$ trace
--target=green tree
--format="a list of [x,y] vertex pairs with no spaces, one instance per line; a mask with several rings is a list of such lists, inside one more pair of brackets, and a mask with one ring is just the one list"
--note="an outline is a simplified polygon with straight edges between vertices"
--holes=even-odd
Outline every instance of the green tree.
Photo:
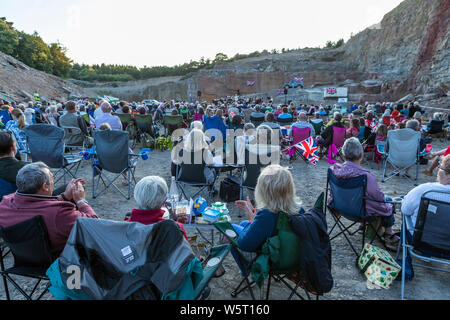
[[17,31],[12,27],[13,23],[9,22],[3,17],[4,18],[0,18],[0,51],[1,51],[9,55],[13,54],[16,48],[19,43],[19,39]]
[[62,47],[59,43],[54,43],[50,44],[50,50],[51,58],[53,62],[53,74],[60,77],[64,77],[64,78],[68,77],[72,68],[72,62],[66,55],[66,48]]
[[225,54],[221,53],[217,53],[214,60],[213,61],[214,65],[216,63],[222,62],[228,60],[228,56]]
[[338,48],[344,45],[345,42],[344,39],[342,39],[342,38],[338,40],[335,45],[335,48]]
[[327,41],[325,47],[328,48],[334,48],[335,44],[335,43],[331,41]]

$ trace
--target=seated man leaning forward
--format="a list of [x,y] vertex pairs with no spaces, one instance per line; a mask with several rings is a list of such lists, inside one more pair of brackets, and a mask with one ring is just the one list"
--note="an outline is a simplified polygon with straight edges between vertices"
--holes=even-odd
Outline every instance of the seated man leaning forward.
[[413,189],[407,194],[402,202],[401,209],[406,218],[406,231],[407,229],[406,237],[407,239],[412,238],[414,231],[421,200],[423,194],[428,191],[437,191],[437,193],[431,192],[425,196],[431,199],[450,202],[450,154],[444,157],[441,164],[438,168],[437,178],[437,182],[425,183],[418,186]]
[[16,179],[16,184],[18,189],[16,193],[5,196],[0,204],[0,226],[5,227],[11,226],[28,220],[38,215],[42,216],[47,228],[51,245],[51,249],[53,253],[58,254],[63,250],[72,228],[78,217],[98,218],[93,210],[86,201],[84,187],[85,181],[82,179],[74,179],[68,185],[64,193],[56,197],[52,196],[53,186],[53,175],[47,165],[41,162],[36,162],[25,166],[19,170]]
[[[358,139],[353,137],[346,140],[343,147],[343,151],[345,160],[344,164],[336,164],[331,167],[333,174],[339,179],[347,179],[363,175],[367,175],[366,198],[366,211],[369,216],[378,216],[382,217],[382,225],[385,229],[385,232],[383,236],[386,246],[390,248],[396,248],[396,243],[398,245],[399,237],[393,233],[392,227],[395,221],[394,216],[394,211],[395,207],[392,204],[384,202],[386,197],[379,187],[375,175],[360,166],[360,164],[364,154],[362,146]],[[332,196],[330,196],[330,203],[332,200]],[[360,228],[362,231],[362,226]]]

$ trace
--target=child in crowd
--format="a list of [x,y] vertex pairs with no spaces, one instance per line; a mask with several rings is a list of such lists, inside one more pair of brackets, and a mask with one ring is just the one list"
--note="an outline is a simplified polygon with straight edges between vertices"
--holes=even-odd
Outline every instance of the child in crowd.
[[353,118],[352,120],[351,118],[350,129],[349,127],[346,131],[346,139],[353,137],[357,137],[359,136],[360,128],[360,120],[357,118]]
[[376,132],[375,145],[376,146],[375,151],[375,158],[374,156],[375,163],[377,163],[378,164],[382,157],[382,156],[378,151],[378,145],[386,145],[387,139],[388,128],[386,125],[382,124],[378,127],[378,128]]

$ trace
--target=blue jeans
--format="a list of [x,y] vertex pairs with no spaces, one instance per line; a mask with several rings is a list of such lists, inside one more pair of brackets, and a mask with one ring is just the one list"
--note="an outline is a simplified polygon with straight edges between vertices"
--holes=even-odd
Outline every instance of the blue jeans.
[[[230,251],[239,268],[241,272],[242,277],[244,277],[248,272],[247,266],[244,260],[243,262],[239,254],[236,249],[232,247]],[[242,221],[239,225],[235,224],[232,224],[233,228],[238,235],[240,235],[241,234],[243,229],[250,223],[248,220],[244,220],[246,221]]]

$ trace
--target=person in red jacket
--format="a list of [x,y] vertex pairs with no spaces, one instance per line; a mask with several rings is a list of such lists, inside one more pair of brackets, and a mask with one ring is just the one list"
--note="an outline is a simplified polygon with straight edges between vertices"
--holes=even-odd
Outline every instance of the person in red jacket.
[[[151,225],[166,219],[163,218],[165,212],[162,208],[166,201],[168,193],[168,187],[164,179],[158,176],[147,176],[140,180],[136,185],[134,191],[134,197],[138,205],[138,209],[132,209],[130,217],[125,218],[125,221],[132,222],[138,222],[147,225]],[[188,240],[186,232],[182,224],[178,223],[184,233],[184,237]]]
[[20,169],[16,178],[17,192],[3,197],[3,199],[0,203],[0,226],[5,227],[12,226],[30,219],[38,215],[42,216],[46,225],[51,245],[51,249],[53,253],[60,253],[64,247],[74,224],[79,217],[98,218],[96,214],[86,201],[84,188],[85,182],[83,179],[75,179],[70,182],[64,192],[56,197],[52,196],[53,188],[53,175],[48,166],[41,162],[35,162],[27,165]]

